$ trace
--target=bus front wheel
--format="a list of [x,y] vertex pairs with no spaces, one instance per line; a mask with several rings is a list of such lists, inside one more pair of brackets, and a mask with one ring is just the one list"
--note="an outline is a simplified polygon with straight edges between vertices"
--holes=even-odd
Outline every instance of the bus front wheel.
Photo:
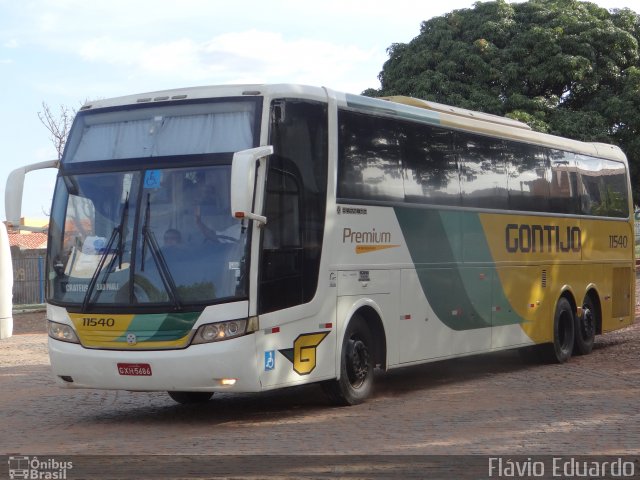
[[213,395],[213,392],[196,392],[174,391],[169,391],[168,394],[172,399],[178,403],[183,404],[191,404],[204,403],[210,400]]
[[576,323],[573,309],[568,299],[562,296],[557,303],[554,317],[553,334],[553,342],[544,346],[544,358],[551,363],[565,363],[571,356],[573,351],[575,334],[575,327]]
[[359,316],[354,316],[347,327],[341,348],[340,379],[323,383],[324,391],[334,404],[346,406],[359,404],[365,401],[371,394],[373,387],[374,354],[373,350],[373,337],[363,317]]

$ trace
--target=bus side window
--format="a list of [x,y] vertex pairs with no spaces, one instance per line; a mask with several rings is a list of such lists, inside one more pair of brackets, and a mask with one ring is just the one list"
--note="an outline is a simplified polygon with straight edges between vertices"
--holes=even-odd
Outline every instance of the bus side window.
[[513,210],[549,212],[549,207],[550,184],[549,179],[549,161],[545,151],[535,146],[517,142],[505,141],[505,150],[504,154],[506,162],[509,208]]
[[469,133],[459,132],[456,136],[456,144],[461,160],[461,189],[463,206],[478,208],[508,209],[507,169],[505,161],[505,143],[501,140]]
[[582,214],[626,218],[629,213],[625,169],[623,164],[618,162],[578,155],[577,163],[580,179]]
[[573,153],[550,149],[548,153],[550,160],[551,175],[550,188],[550,204],[551,212],[555,213],[576,214],[580,214],[579,194],[577,182],[577,171],[575,163],[575,157]]
[[395,201],[404,202],[403,174],[401,168],[401,151],[396,122],[391,119],[342,110],[339,110],[339,156],[337,196],[345,199]]

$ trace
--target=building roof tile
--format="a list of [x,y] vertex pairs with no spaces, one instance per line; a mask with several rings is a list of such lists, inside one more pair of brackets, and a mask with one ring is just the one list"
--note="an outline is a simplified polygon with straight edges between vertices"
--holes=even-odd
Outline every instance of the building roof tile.
[[11,247],[17,246],[21,249],[43,249],[47,247],[47,234],[43,232],[32,232],[28,233],[8,232],[9,239],[9,243]]

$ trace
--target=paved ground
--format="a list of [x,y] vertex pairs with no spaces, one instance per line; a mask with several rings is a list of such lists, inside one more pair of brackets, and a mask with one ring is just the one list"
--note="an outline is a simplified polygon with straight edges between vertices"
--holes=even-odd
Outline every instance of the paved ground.
[[331,407],[316,385],[263,394],[219,395],[202,407],[177,406],[165,393],[141,393],[59,389],[51,381],[44,330],[44,313],[15,315],[15,336],[0,342],[0,454],[50,455],[75,454],[103,455],[108,454],[252,455],[315,454],[414,454],[418,455],[465,454],[520,455],[549,454],[576,455],[594,454],[609,455],[640,455],[640,319],[632,327],[597,338],[593,354],[574,358],[566,365],[542,365],[523,362],[515,351],[435,363],[391,372],[378,377],[375,396],[364,405],[346,408]]

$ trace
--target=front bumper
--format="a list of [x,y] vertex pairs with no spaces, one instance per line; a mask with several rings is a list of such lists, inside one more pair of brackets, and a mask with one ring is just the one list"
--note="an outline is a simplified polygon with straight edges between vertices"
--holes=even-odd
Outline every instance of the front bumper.
[[[137,391],[209,391],[256,392],[262,390],[259,378],[259,364],[256,352],[256,336],[252,334],[225,341],[192,346],[178,350],[130,351],[87,349],[78,344],[63,342],[49,338],[49,352],[53,373],[58,384],[68,388],[119,389]],[[149,364],[153,373],[149,376],[137,376],[119,375],[117,363]],[[235,385],[222,385],[221,379],[236,379]]]

